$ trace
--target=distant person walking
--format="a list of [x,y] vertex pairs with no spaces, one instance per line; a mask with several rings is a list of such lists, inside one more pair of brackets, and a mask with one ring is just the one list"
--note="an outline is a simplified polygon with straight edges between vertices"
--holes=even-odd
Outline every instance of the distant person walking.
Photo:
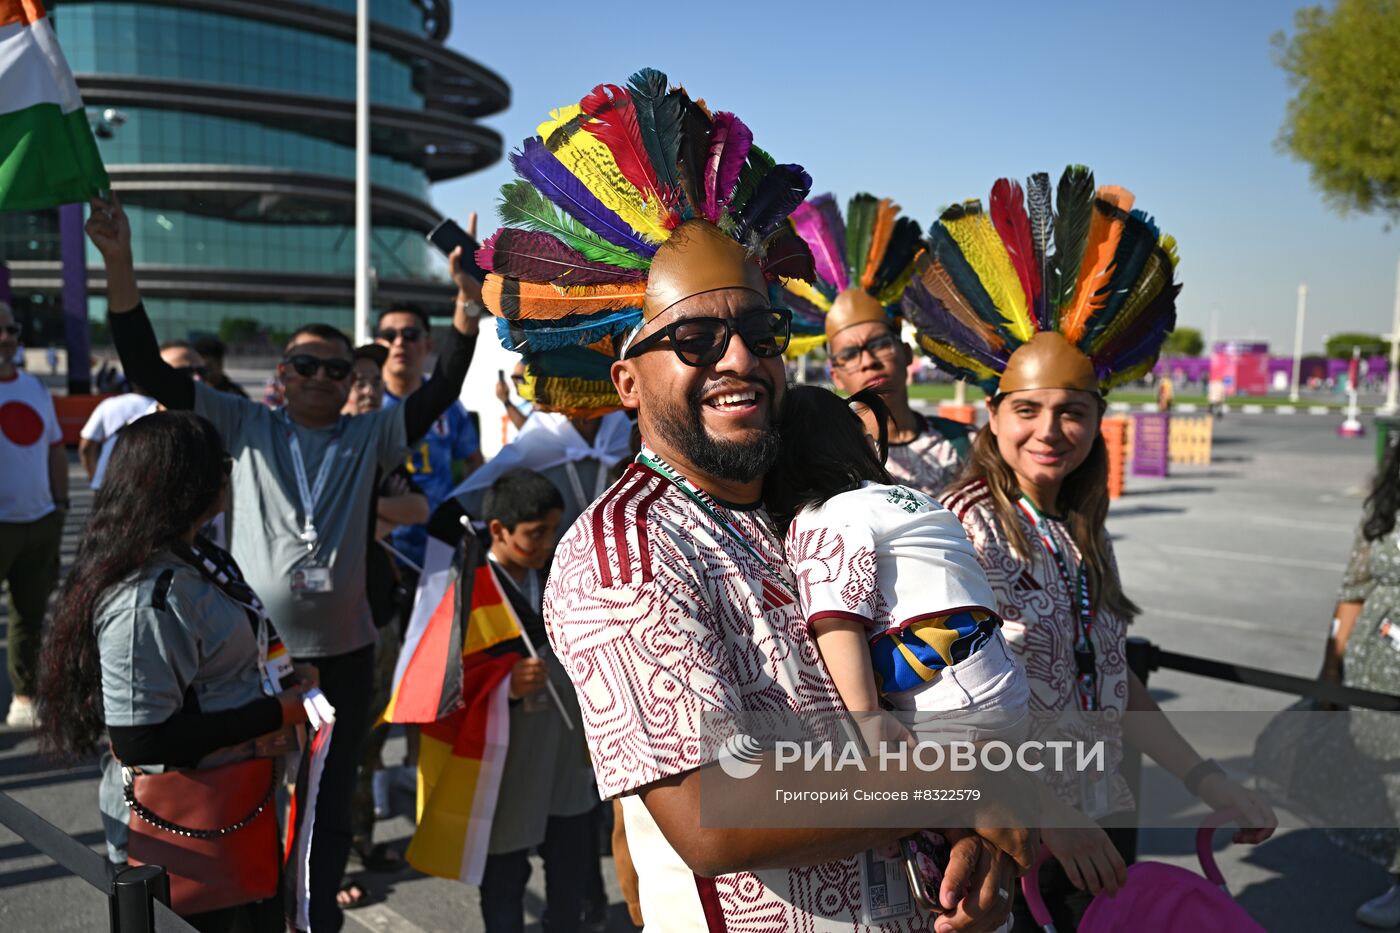
[[229,377],[224,369],[224,365],[227,348],[221,339],[213,335],[204,335],[193,341],[193,348],[203,359],[208,372],[205,381],[214,389],[243,398],[248,398],[246,391]]
[[0,478],[0,579],[7,584],[10,596],[7,656],[12,695],[5,723],[11,727],[32,728],[37,724],[33,703],[43,620],[48,599],[58,579],[61,537],[65,516],[69,508],[68,462],[52,398],[40,379],[15,367],[21,329],[8,304],[0,301]]

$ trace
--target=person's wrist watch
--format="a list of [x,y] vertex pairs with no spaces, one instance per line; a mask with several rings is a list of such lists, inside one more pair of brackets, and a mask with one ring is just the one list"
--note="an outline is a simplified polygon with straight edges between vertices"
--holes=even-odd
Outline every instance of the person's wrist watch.
[[1182,782],[1186,789],[1194,796],[1199,796],[1201,785],[1206,778],[1212,775],[1225,775],[1224,769],[1213,759],[1204,759],[1195,766],[1182,778]]
[[68,498],[58,498],[56,496],[53,500],[55,508],[62,511],[67,511],[71,510],[71,500]]
[[457,307],[465,312],[466,316],[473,319],[478,319],[484,314],[486,310],[481,302],[476,300],[467,300],[459,297],[456,302]]

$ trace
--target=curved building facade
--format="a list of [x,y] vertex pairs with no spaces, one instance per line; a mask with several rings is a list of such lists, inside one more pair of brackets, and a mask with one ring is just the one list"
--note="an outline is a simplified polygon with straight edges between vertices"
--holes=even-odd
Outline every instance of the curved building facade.
[[[138,275],[149,312],[162,338],[218,329],[223,318],[250,318],[276,333],[319,319],[353,332],[355,0],[67,0],[53,5],[56,30],[98,131],[100,152],[131,219]],[[450,26],[450,0],[371,0],[371,248],[376,306],[409,301],[448,314],[453,296],[444,267],[423,237],[440,219],[429,200],[429,184],[475,171],[501,158],[501,137],[475,121],[507,107],[510,89],[499,75],[442,45]],[[17,306],[30,302],[45,320],[56,318],[41,307],[60,298],[56,213],[9,217],[0,228],[0,253],[10,265]],[[105,312],[101,258],[89,247],[90,312],[97,319]],[[121,114],[115,121],[99,116],[110,109]]]

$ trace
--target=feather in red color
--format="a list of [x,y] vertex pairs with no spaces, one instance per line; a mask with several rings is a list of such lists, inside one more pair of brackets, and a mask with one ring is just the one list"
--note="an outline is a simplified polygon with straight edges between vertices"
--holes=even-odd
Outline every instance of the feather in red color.
[[1040,275],[1030,223],[1024,204],[1022,187],[1011,179],[998,179],[992,188],[990,200],[990,217],[1008,253],[1022,285],[1028,307],[1034,309],[1041,289]]
[[650,203],[653,198],[658,198],[671,209],[675,199],[671,192],[663,190],[643,139],[634,105],[626,90],[616,85],[600,85],[580,102],[581,109],[592,119],[583,124],[584,128],[606,144],[623,175]]
[[526,281],[566,286],[609,284],[642,281],[646,276],[642,270],[622,268],[588,260],[580,253],[550,234],[505,227],[486,240],[477,254],[478,266],[501,275]]
[[704,176],[705,197],[704,216],[713,223],[718,223],[720,216],[725,211],[753,142],[753,133],[737,116],[729,112],[717,112],[712,119],[709,147]]

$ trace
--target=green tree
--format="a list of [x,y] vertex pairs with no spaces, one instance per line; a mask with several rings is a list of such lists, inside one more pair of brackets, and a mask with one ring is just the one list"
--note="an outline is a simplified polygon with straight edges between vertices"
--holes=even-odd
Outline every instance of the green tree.
[[1387,215],[1390,221],[1400,220],[1400,3],[1395,0],[1336,0],[1334,8],[1308,7],[1296,11],[1293,36],[1277,33],[1272,38],[1277,60],[1296,89],[1277,142],[1282,149],[1311,166],[1311,178],[1329,204],[1342,213],[1357,211]]
[[1330,358],[1348,358],[1352,355],[1353,347],[1359,347],[1363,356],[1389,354],[1389,344],[1380,335],[1359,333],[1343,333],[1327,337],[1325,345],[1326,355]]
[[1198,357],[1204,349],[1204,341],[1201,333],[1198,329],[1186,327],[1179,327],[1168,335],[1162,349],[1162,355],[1167,356],[1175,356]]
[[219,337],[227,344],[235,346],[253,344],[260,342],[261,336],[261,325],[257,320],[246,318],[224,318],[219,325]]

